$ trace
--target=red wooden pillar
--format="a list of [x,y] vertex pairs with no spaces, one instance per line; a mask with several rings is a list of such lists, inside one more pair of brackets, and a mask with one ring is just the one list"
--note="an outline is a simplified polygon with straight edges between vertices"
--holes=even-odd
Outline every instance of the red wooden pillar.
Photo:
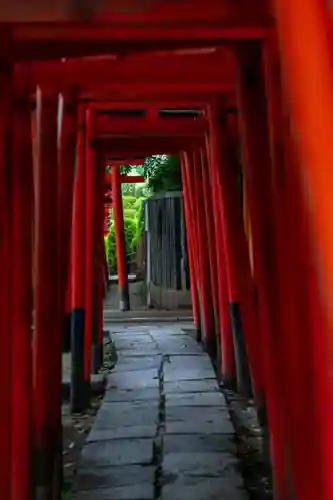
[[[232,334],[231,321],[229,307],[229,294],[226,268],[225,245],[223,234],[223,223],[221,197],[221,192],[217,174],[217,167],[213,154],[207,154],[209,162],[209,173],[211,185],[211,195],[213,207],[213,217],[216,241],[217,276],[218,284],[218,301],[220,324],[220,336],[221,364],[220,369],[221,377],[226,385],[234,387],[235,383],[236,375],[234,350]],[[207,144],[207,153],[211,153],[209,144]]]
[[[297,170],[297,160],[288,129],[288,122],[283,115],[285,107],[281,101],[280,74],[279,61],[273,44],[266,44],[265,57],[266,94],[268,98],[270,125],[270,140],[272,163],[272,184],[274,205],[277,223],[277,241],[278,249],[277,270],[279,277],[279,314],[283,327],[279,329],[284,360],[285,385],[283,393],[285,397],[285,406],[288,410],[287,429],[296,498],[310,498],[317,494],[326,499],[324,492],[323,471],[326,458],[321,451],[320,440],[323,422],[316,399],[318,392],[316,377],[318,370],[312,359],[315,351],[312,338],[328,330],[323,319],[315,272],[315,260],[308,213],[299,174]],[[307,454],[304,453],[304,435],[306,431],[308,437],[306,445]],[[301,336],[294,333],[302,332]],[[303,380],[308,380],[306,386]]]
[[239,96],[240,124],[245,185],[252,228],[254,275],[257,282],[262,340],[265,368],[265,379],[269,426],[271,438],[271,446],[276,498],[282,500],[290,496],[290,481],[288,468],[290,461],[288,445],[286,441],[286,423],[288,409],[284,404],[285,400],[282,381],[286,374],[283,369],[285,360],[282,356],[281,345],[279,341],[280,316],[277,307],[279,300],[278,294],[279,278],[276,274],[277,259],[276,254],[276,224],[272,198],[271,160],[269,150],[267,112],[264,94],[262,56],[260,43],[252,42],[238,54],[240,67],[238,95]]
[[[297,15],[296,7],[283,0],[274,1],[285,88],[284,92],[287,97],[291,118],[291,128],[297,143],[298,160],[293,166],[294,174],[299,183],[305,211],[312,238],[313,266],[312,270],[315,274],[309,294],[312,293],[312,347],[309,361],[314,369],[315,399],[315,407],[319,422],[316,439],[320,452],[315,471],[317,486],[317,496],[327,499],[333,496],[333,478],[331,472],[333,431],[332,426],[333,404],[333,386],[331,377],[333,316],[331,301],[333,286],[333,268],[332,193],[332,176],[331,167],[333,156],[333,148],[331,131],[333,124],[333,103],[332,84],[333,80],[332,19],[332,4],[323,0],[308,0]],[[323,310],[327,324],[325,328],[321,323],[320,315]],[[304,46],[311,48],[304,52]]]
[[96,213],[96,153],[94,143],[94,111],[88,108],[86,111],[86,252],[85,257],[86,261],[85,276],[85,291],[86,295],[85,302],[85,379],[90,381],[90,376],[94,359],[92,357],[93,344],[96,345],[95,332],[94,309],[95,277],[95,251],[96,247],[95,234],[96,223],[95,219]]
[[216,353],[216,341],[214,332],[213,306],[210,285],[209,260],[207,245],[205,213],[202,210],[202,205],[200,201],[202,194],[200,179],[201,175],[200,169],[201,167],[199,160],[199,153],[193,153],[191,162],[190,160],[185,169],[190,193],[191,207],[194,223],[196,227],[196,242],[198,249],[198,264],[200,275],[199,285],[203,339],[206,349],[214,359]]
[[[86,199],[86,150],[85,127],[85,109],[83,104],[80,104],[78,112],[78,121],[76,153],[76,168],[74,182],[74,193],[72,223],[71,258],[71,333],[71,348],[72,362],[71,385],[71,411],[74,413],[84,410],[89,405],[90,381],[90,361],[89,364],[89,370],[85,370],[86,356],[85,317],[86,300],[85,289],[86,254],[86,223],[85,219],[86,213],[85,207]],[[90,342],[89,344],[89,354],[90,352]]]
[[32,310],[33,303],[32,282],[32,240],[33,188],[32,152],[30,99],[25,99],[14,101],[12,128],[12,198],[11,202],[12,222],[12,253],[13,265],[11,269],[12,277],[11,282],[12,304],[12,326],[13,330],[12,343],[12,461],[11,477],[12,489],[10,499],[15,500],[29,500],[33,498],[32,451],[33,438],[32,397]]
[[116,245],[117,265],[118,281],[120,301],[120,311],[128,311],[130,308],[128,273],[126,258],[126,250],[125,235],[121,185],[120,172],[120,168],[116,166],[112,166],[112,194]]
[[103,362],[103,302],[104,294],[105,272],[105,259],[104,228],[104,191],[105,169],[105,164],[104,157],[98,154],[96,166],[96,182],[97,186],[96,209],[96,233],[95,237],[96,241],[96,260],[95,264],[96,294],[96,311],[97,347],[95,355],[99,359],[96,359],[96,366],[100,367]]
[[[206,151],[202,150],[200,153],[201,167],[201,173],[202,193],[204,205],[205,220],[207,231],[207,241],[209,261],[211,292],[214,310],[215,328],[215,332],[219,332],[218,303],[218,291],[216,257],[216,243],[214,225],[213,207],[212,205],[211,188],[209,170],[206,155]],[[220,355],[220,349],[218,349],[218,355]]]
[[11,228],[12,224],[11,217],[11,205],[10,201],[11,189],[11,163],[10,159],[11,151],[11,125],[12,83],[12,69],[9,65],[8,68],[0,68],[0,102],[1,106],[0,125],[0,249],[1,274],[0,287],[0,328],[1,334],[0,367],[1,382],[0,399],[2,411],[0,418],[0,422],[2,430],[2,451],[4,459],[0,471],[0,491],[4,498],[11,498],[11,446],[12,412],[11,402],[12,388],[11,366],[12,352],[11,348],[12,336],[11,278],[12,268],[12,255]]
[[216,182],[220,190],[221,207],[229,294],[229,303],[233,333],[235,354],[236,359],[238,388],[242,392],[249,395],[251,391],[251,383],[249,375],[248,359],[249,359],[255,394],[257,404],[262,411],[264,407],[264,398],[262,368],[261,338],[254,284],[251,272],[250,261],[243,220],[243,209],[241,179],[237,159],[228,128],[227,117],[222,109],[212,109],[211,117],[212,123],[212,154],[215,159],[217,170]]
[[52,490],[52,479],[54,455],[54,437],[58,436],[57,429],[58,420],[54,412],[54,398],[59,402],[58,393],[61,383],[61,372],[59,372],[61,354],[58,287],[59,283],[57,228],[58,205],[57,180],[58,182],[57,146],[58,93],[54,92],[42,92],[38,87],[37,91],[36,132],[36,164],[35,168],[36,182],[35,237],[35,323],[34,346],[34,390],[35,412],[35,439],[37,476],[37,495],[50,495]]
[[60,100],[60,111],[58,135],[58,153],[59,173],[58,182],[59,204],[58,229],[59,231],[59,262],[61,285],[59,288],[59,299],[62,310],[62,329],[63,341],[63,345],[69,345],[70,331],[70,309],[67,304],[66,299],[66,290],[70,281],[70,248],[72,220],[73,196],[75,170],[78,109],[77,95],[75,89],[69,89],[62,93]]
[[184,204],[185,222],[186,227],[187,247],[190,275],[190,283],[193,317],[194,323],[198,337],[200,338],[200,307],[199,302],[197,281],[198,279],[198,274],[197,263],[195,253],[195,230],[192,217],[191,216],[191,209],[189,195],[189,188],[185,171],[185,159],[183,154],[181,159],[182,169],[182,180]]

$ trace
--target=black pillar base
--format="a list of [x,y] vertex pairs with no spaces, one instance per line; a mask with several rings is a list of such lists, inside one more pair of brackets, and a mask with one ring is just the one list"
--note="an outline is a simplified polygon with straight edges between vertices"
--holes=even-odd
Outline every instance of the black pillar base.
[[124,312],[130,310],[130,305],[129,288],[128,283],[124,286],[119,286],[119,309]]
[[100,344],[95,342],[92,345],[92,365],[91,370],[93,374],[98,374],[101,367],[101,363]]
[[84,339],[85,317],[85,313],[84,309],[73,309],[71,315],[71,357],[72,361],[71,384],[70,405],[72,413],[78,413],[84,411],[89,407],[91,394],[90,381],[86,381],[84,377]]
[[252,397],[252,388],[251,379],[244,337],[242,321],[240,309],[240,304],[233,302],[229,304],[230,312],[233,336],[235,356],[237,380],[237,387],[239,392],[246,397]]
[[70,313],[66,313],[64,317],[64,328],[63,335],[62,352],[65,353],[69,353],[71,349],[71,315]]

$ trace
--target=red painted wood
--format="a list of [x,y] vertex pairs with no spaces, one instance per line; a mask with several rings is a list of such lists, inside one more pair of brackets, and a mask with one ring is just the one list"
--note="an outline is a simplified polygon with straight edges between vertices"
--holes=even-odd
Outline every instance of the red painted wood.
[[200,308],[198,290],[197,282],[198,278],[197,260],[195,253],[195,230],[191,214],[191,207],[188,189],[187,175],[184,171],[186,167],[185,162],[184,153],[181,158],[182,166],[182,182],[183,186],[184,208],[186,229],[187,245],[190,275],[190,284],[194,325],[198,334],[200,334],[201,327],[200,314]]
[[159,119],[155,121],[149,121],[142,118],[114,118],[104,115],[96,117],[96,137],[105,137],[109,136],[114,137],[133,137],[149,136],[151,141],[153,137],[173,135],[178,137],[189,136],[203,136],[208,130],[208,123],[204,118],[193,120],[193,118]]
[[[201,174],[200,169],[201,167],[199,154],[193,154],[190,161],[186,167],[187,176],[188,176],[189,187],[192,191],[192,207],[194,222],[196,225],[196,245],[198,248],[198,259],[200,270],[201,284],[200,293],[203,333],[203,340],[209,350],[213,354],[215,347],[214,327],[212,298],[210,285],[209,262],[205,221],[205,215],[201,208],[201,204],[200,200],[202,192],[200,178]],[[193,169],[192,177],[189,174],[189,169]]]
[[[213,204],[213,217],[216,239],[217,271],[218,292],[219,314],[220,337],[221,357],[221,364],[220,368],[222,378],[227,385],[235,386],[236,374],[234,350],[229,303],[229,297],[228,282],[226,270],[227,263],[225,249],[223,217],[222,194],[217,170],[218,164],[208,145],[207,149],[209,164],[209,171],[211,186],[211,193]],[[214,139],[213,133],[210,141]]]
[[[292,409],[285,406],[284,390],[290,390],[281,382],[286,374],[282,368],[285,362],[279,341],[280,325],[280,313],[276,308],[279,302],[277,292],[280,277],[274,276],[277,264],[274,225],[275,216],[272,203],[270,157],[268,138],[267,108],[264,98],[265,92],[263,82],[261,49],[257,46],[252,46],[240,55],[239,98],[239,118],[242,146],[243,170],[252,230],[253,246],[254,275],[258,286],[258,296],[260,312],[261,336],[265,358],[265,375],[268,411],[272,448],[272,459],[274,474],[274,492],[277,500],[290,497],[290,483],[293,479],[288,469],[290,462],[290,449],[286,434],[286,422]],[[255,75],[255,86],[246,86],[248,71]]]
[[120,298],[120,310],[126,310],[129,308],[128,283],[128,275],[126,259],[126,253],[125,238],[124,225],[123,210],[122,197],[119,167],[112,167],[112,180],[113,208],[115,231],[117,265],[118,283]]
[[11,167],[10,157],[11,153],[10,147],[11,141],[10,129],[11,119],[12,90],[13,86],[11,68],[6,71],[0,71],[0,103],[2,112],[0,118],[0,238],[2,243],[0,247],[0,257],[2,265],[2,277],[0,281],[0,320],[1,342],[0,358],[1,374],[1,381],[0,399],[2,411],[0,417],[0,425],[3,430],[2,437],[2,446],[4,457],[0,471],[0,490],[5,498],[10,498],[11,494],[11,448],[12,414],[11,402],[12,388],[12,371],[11,367],[12,353],[11,341],[12,337],[12,309],[10,287],[12,268],[12,246],[11,237],[12,219],[10,198],[11,194],[11,181],[10,177]]
[[93,335],[93,299],[94,267],[95,242],[96,190],[96,152],[92,144],[92,139],[94,135],[94,115],[88,108],[86,111],[86,133],[85,137],[86,147],[85,153],[86,167],[86,214],[85,221],[86,225],[85,244],[86,249],[85,258],[85,378],[90,384],[91,364],[91,355]]
[[31,327],[33,306],[32,269],[32,254],[33,184],[32,149],[31,132],[31,116],[29,99],[21,102],[14,102],[12,129],[13,133],[11,178],[12,188],[11,210],[12,214],[12,257],[14,264],[11,269],[12,277],[11,283],[12,303],[12,328],[15,333],[12,337],[12,451],[11,476],[12,489],[10,498],[14,500],[27,500],[32,498],[33,486],[32,463],[31,458],[33,450],[32,443],[33,429],[32,346],[31,341],[32,331]]
[[80,104],[78,111],[78,126],[76,152],[77,163],[74,186],[73,215],[72,230],[72,248],[71,252],[72,260],[72,309],[85,309],[85,269],[86,239],[85,235],[86,231],[86,227],[85,216],[86,212],[85,208],[86,196],[86,157],[85,119],[85,114],[84,105]]
[[35,251],[35,324],[34,347],[34,389],[35,433],[37,484],[43,494],[51,491],[54,453],[54,443],[53,439],[56,434],[56,419],[54,413],[54,398],[58,400],[57,394],[60,390],[61,376],[59,357],[61,359],[59,317],[58,276],[59,278],[58,261],[57,223],[58,207],[57,189],[50,190],[49,186],[57,186],[58,175],[57,168],[57,130],[58,98],[57,94],[46,95],[39,91],[37,101],[37,113],[36,136],[37,140],[36,159],[36,210]]

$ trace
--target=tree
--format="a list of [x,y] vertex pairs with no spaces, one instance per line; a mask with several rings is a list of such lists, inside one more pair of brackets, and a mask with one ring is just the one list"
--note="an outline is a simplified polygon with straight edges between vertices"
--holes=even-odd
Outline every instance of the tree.
[[181,168],[179,158],[178,156],[155,155],[147,158],[142,166],[136,168],[141,170],[141,175],[144,175],[147,180],[148,188],[153,194],[165,191],[173,191],[182,189]]

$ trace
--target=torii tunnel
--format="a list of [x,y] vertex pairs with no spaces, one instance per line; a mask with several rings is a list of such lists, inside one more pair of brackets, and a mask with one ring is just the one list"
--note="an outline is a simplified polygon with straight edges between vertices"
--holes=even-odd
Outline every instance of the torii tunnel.
[[[103,2],[58,0],[52,2],[3,0],[0,4],[0,225],[1,439],[0,498],[4,500],[61,499],[61,343],[67,314],[71,314],[74,393],[73,406],[84,407],[89,387],[91,362],[98,370],[102,337],[103,288],[107,279],[103,239],[104,203],[110,202],[105,195],[110,179],[105,179],[105,165],[112,165],[112,203],[115,210],[120,297],[123,310],[128,307],[122,208],[119,164],[140,162],[152,154],[178,154],[181,158],[194,322],[199,338],[218,366],[220,379],[246,395],[253,394],[262,425],[268,425],[275,500],[333,500],[333,347],[333,230],[332,221],[333,163],[333,70],[332,3],[324,0],[237,0],[150,0],[107,0]],[[98,330],[92,329],[95,296],[97,300]]]

